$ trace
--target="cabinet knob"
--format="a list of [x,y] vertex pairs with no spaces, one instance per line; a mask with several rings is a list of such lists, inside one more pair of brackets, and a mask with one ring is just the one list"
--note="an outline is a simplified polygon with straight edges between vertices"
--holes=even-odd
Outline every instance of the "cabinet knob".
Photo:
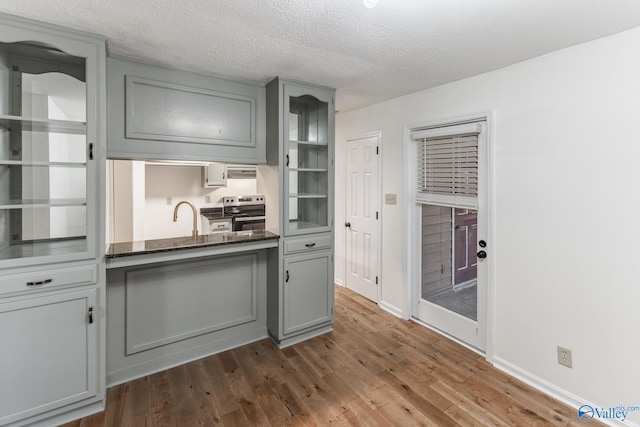
[[289,277],[289,272],[287,269],[286,274],[285,283],[288,283],[290,276]]
[[350,222],[345,222],[345,227],[350,228],[351,226]]

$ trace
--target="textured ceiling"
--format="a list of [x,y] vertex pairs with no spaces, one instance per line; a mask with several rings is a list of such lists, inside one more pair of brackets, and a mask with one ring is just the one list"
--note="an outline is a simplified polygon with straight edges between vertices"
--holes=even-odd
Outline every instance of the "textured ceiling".
[[378,7],[366,9],[361,0],[62,0],[0,0],[0,11],[98,33],[107,36],[109,54],[137,59],[145,62],[207,74],[227,76],[263,83],[278,75],[337,88],[337,109],[344,111],[492,70],[552,51],[635,27],[640,25],[640,0],[379,0]]

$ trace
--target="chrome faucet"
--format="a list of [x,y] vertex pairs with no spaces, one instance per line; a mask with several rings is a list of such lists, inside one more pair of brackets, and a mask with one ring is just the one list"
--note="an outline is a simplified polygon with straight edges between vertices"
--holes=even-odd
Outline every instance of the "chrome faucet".
[[196,238],[198,237],[197,222],[197,212],[195,207],[191,202],[187,201],[179,201],[181,202],[177,203],[174,209],[173,218],[173,222],[177,222],[177,218],[178,208],[183,204],[187,204],[192,208],[193,214],[193,224],[192,237]]

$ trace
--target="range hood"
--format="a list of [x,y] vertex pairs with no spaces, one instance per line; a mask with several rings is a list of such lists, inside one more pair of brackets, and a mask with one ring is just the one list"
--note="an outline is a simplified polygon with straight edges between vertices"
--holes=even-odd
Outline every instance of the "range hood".
[[225,168],[226,172],[226,177],[229,179],[256,178],[256,165],[245,165],[227,164]]

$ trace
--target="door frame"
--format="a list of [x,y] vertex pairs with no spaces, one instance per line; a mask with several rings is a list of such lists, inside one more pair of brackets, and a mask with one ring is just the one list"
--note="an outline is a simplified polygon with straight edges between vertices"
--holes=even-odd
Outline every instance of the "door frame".
[[[374,137],[378,139],[377,172],[376,190],[378,194],[376,210],[379,214],[377,225],[378,240],[376,276],[378,277],[377,299],[374,303],[379,304],[382,298],[382,286],[383,282],[382,273],[382,223],[383,219],[382,204],[382,185],[383,181],[382,177],[383,173],[382,166],[383,147],[382,142],[382,131],[372,131],[345,138],[344,148],[345,152],[345,163],[347,157],[346,153],[349,141]],[[347,234],[345,230],[343,239],[344,257],[344,270],[345,274],[343,287],[347,288],[347,272],[348,268],[347,249]],[[347,214],[347,193],[346,190],[344,194],[343,213],[343,217],[346,222]],[[347,165],[345,164],[345,185],[347,181]]]
[[[415,232],[420,222],[419,208],[415,202],[415,196],[417,189],[416,174],[415,143],[410,136],[414,129],[436,126],[448,126],[469,122],[486,121],[486,196],[486,234],[490,249],[489,256],[485,259],[486,265],[486,347],[484,355],[488,363],[493,363],[495,344],[495,305],[494,272],[496,261],[495,216],[495,200],[494,145],[494,111],[487,111],[477,113],[455,116],[447,116],[405,125],[404,130],[404,155],[405,225],[404,231],[405,236],[407,260],[405,273],[407,280],[405,291],[405,306],[408,310],[404,318],[412,318],[414,311],[414,293],[421,283],[418,265],[421,265],[420,236]],[[422,324],[472,350],[481,353],[477,349],[442,331],[422,323]]]

